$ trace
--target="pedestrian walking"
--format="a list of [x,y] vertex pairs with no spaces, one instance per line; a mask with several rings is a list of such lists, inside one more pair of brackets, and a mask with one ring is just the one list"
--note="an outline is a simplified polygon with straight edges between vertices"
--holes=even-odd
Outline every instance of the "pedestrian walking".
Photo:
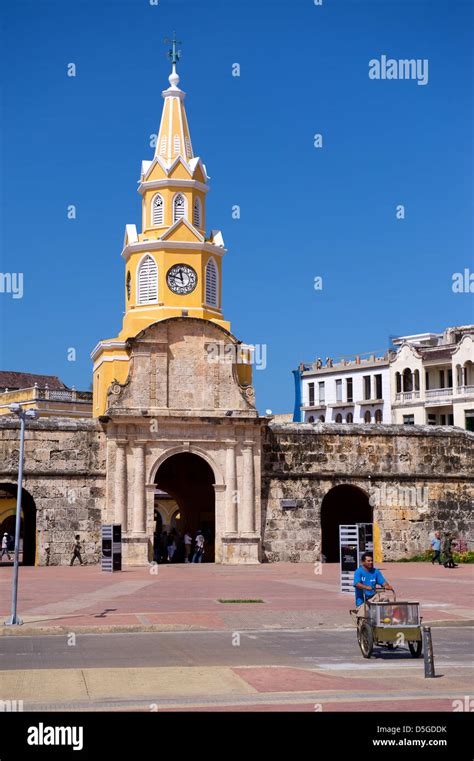
[[193,563],[202,562],[202,558],[204,554],[204,550],[205,540],[200,528],[196,534],[195,545],[195,549],[192,561]]
[[7,532],[5,532],[2,538],[1,547],[1,558],[2,562],[3,560],[4,555],[6,555],[9,562],[11,559],[8,546],[9,542],[9,536]]
[[431,547],[434,552],[434,555],[431,561],[433,565],[436,561],[440,565],[442,564],[441,557],[441,539],[440,532],[435,532],[435,537],[431,541]]
[[176,542],[175,535],[172,531],[168,537],[167,546],[168,562],[172,562],[173,561],[173,557],[176,550]]
[[190,557],[192,546],[192,538],[188,531],[186,531],[184,536],[185,558],[185,563],[189,563],[190,561]]
[[447,533],[444,543],[443,548],[444,559],[444,568],[452,568],[459,567],[454,562],[453,556],[452,552],[453,552],[452,548],[455,543],[453,537]]
[[70,566],[74,565],[74,561],[77,557],[79,560],[81,566],[83,563],[81,555],[81,548],[80,535],[76,535],[75,538],[73,549],[73,554],[70,562]]

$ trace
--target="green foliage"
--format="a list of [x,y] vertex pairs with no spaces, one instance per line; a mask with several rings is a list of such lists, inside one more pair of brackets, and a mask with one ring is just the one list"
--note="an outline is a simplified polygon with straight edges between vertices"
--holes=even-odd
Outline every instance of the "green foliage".
[[[409,557],[401,558],[394,562],[431,562],[434,554],[432,550],[427,550],[421,554]],[[474,563],[474,551],[465,551],[460,553],[453,551],[453,559],[456,564],[464,563]],[[441,557],[441,561],[444,562],[444,556],[442,552]]]

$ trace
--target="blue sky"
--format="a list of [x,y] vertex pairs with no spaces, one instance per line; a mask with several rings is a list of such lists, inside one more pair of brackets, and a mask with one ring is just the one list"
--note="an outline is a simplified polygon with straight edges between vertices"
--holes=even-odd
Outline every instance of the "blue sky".
[[[59,375],[69,385],[89,389],[91,374],[90,352],[99,339],[118,334],[123,314],[123,261],[120,256],[125,224],[140,222],[140,198],[136,190],[141,160],[153,158],[148,138],[158,128],[169,67],[163,38],[177,31],[183,54],[179,68],[195,152],[202,156],[212,180],[207,206],[208,227],[222,229],[228,252],[224,262],[224,314],[241,340],[267,345],[267,367],[254,373],[258,408],[282,412],[293,410],[292,368],[314,358],[385,350],[391,335],[437,330],[474,321],[472,294],[452,292],[452,274],[468,268],[473,271],[472,191],[473,169],[472,124],[472,3],[468,0],[324,0],[320,8],[311,0],[243,0],[162,0],[154,7],[146,0],[71,0],[11,1],[4,6],[1,157],[2,175],[0,210],[1,273],[24,273],[23,299],[0,293],[1,368]],[[376,81],[368,78],[368,62],[384,54],[392,58],[429,59],[429,81],[425,87],[414,81]],[[68,204],[77,206],[77,220],[67,220]],[[78,66],[75,79],[65,75],[70,61]],[[314,134],[323,134],[323,149],[313,147]],[[405,220],[396,219],[396,205],[405,205]],[[234,204],[241,205],[241,219],[231,219]],[[241,77],[232,77],[232,63],[241,65]],[[313,289],[316,276],[323,277],[323,290]],[[76,349],[76,362],[67,361],[70,347]]]

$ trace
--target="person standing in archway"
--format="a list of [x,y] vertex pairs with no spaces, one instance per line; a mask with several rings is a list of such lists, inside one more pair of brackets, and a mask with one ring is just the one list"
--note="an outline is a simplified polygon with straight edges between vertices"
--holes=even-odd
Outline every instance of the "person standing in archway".
[[9,540],[9,536],[7,532],[5,532],[2,538],[1,549],[1,558],[2,562],[3,560],[4,555],[6,555],[9,562],[11,559],[8,546]]
[[195,543],[195,549],[192,563],[202,562],[202,558],[204,554],[204,550],[205,540],[200,528],[196,536]]
[[187,531],[186,530],[184,537],[185,559],[185,563],[189,563],[190,561],[190,557],[192,545],[192,538],[189,532]]

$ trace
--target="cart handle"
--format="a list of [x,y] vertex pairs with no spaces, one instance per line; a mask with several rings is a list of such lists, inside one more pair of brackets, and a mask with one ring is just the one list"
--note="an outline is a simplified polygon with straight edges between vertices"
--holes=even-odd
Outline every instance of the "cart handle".
[[[374,595],[370,598],[371,599],[380,592],[386,593],[388,592],[392,592],[393,598],[393,602],[396,602],[396,594],[394,589],[389,590],[384,588],[384,587],[377,585],[376,586],[374,591]],[[364,603],[370,600],[366,597],[367,591],[363,589],[364,597]]]

